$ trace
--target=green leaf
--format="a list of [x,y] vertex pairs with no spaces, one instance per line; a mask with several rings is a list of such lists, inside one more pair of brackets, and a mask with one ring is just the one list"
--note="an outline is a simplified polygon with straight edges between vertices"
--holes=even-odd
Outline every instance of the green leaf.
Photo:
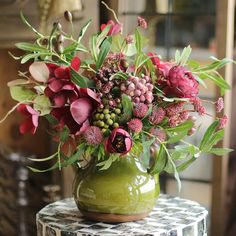
[[70,132],[68,128],[67,127],[66,125],[60,133],[60,141],[62,142],[66,142],[68,139]]
[[160,145],[160,146],[159,150],[155,152],[154,157],[154,165],[150,168],[149,173],[153,175],[160,173],[164,170],[165,167],[167,162],[167,158],[166,153],[163,147],[163,145]]
[[49,99],[49,98],[44,95],[41,95],[37,96],[34,100],[34,108],[35,110],[40,111],[41,116],[49,114],[51,110],[51,103]]
[[102,65],[107,55],[110,50],[111,46],[112,39],[110,36],[105,40],[104,41],[101,46],[100,52],[99,52],[96,64],[96,68],[97,70],[100,69],[100,68]]
[[180,65],[185,66],[185,65],[188,60],[192,50],[190,46],[189,44],[189,46],[184,48],[181,55],[179,56],[177,61],[175,62]]
[[141,35],[138,29],[136,27],[135,32],[135,45],[138,53],[141,53],[142,49],[142,46]]
[[205,133],[203,137],[199,146],[199,149],[202,150],[206,148],[207,148],[208,142],[212,137],[216,130],[219,124],[219,121],[214,121],[208,128]]
[[10,92],[12,99],[13,99],[20,102],[26,101],[30,101],[34,100],[34,99],[37,95],[31,90],[27,88],[20,86],[11,86],[10,88]]
[[181,132],[191,129],[193,126],[193,122],[189,120],[190,121],[187,121],[175,127],[171,128],[167,128],[166,130],[168,131]]
[[97,35],[94,35],[90,37],[89,42],[90,50],[92,57],[96,63],[98,54],[97,45]]
[[81,29],[80,34],[79,32],[79,36],[77,40],[78,44],[82,39],[83,37],[86,32],[92,21],[91,19],[86,23],[85,24]]
[[224,137],[224,130],[222,129],[213,134],[209,140],[207,141],[206,145],[202,150],[203,152],[207,152],[215,145]]
[[31,53],[33,54],[28,54],[22,57],[21,62],[21,64],[24,64],[25,63],[31,59],[35,59],[42,56],[50,56],[50,53]]
[[47,157],[43,158],[27,158],[30,160],[36,162],[42,162],[52,160],[53,158],[57,156],[57,152]]
[[169,134],[169,138],[167,142],[167,143],[172,144],[178,142],[186,136],[188,132],[187,130],[180,132],[176,134],[177,133],[173,134]]
[[98,170],[105,170],[109,168],[112,164],[114,162],[118,160],[119,156],[118,154],[110,154],[110,155],[107,160],[103,161],[98,163],[97,166],[101,166],[103,167]]
[[129,97],[127,95],[123,94],[122,96],[121,105],[122,103],[123,113],[121,117],[121,122],[127,122],[132,116],[133,108],[133,104]]
[[[108,34],[109,31],[112,26],[109,24],[101,31],[101,32],[97,37],[96,43],[96,47],[97,47],[99,48],[101,44],[104,40]],[[114,35],[113,37],[115,37]]]
[[20,16],[22,21],[37,35],[42,38],[44,36],[40,33],[27,21],[22,12],[20,12]]
[[83,88],[94,88],[95,86],[94,82],[86,77],[78,73],[74,70],[71,67],[70,71],[71,73],[71,77],[72,81],[80,87]]
[[227,148],[212,148],[207,152],[210,153],[214,154],[218,156],[223,156],[235,150]]
[[190,166],[196,159],[197,158],[193,157],[192,158],[184,162],[177,166],[177,171],[180,172],[184,170]]
[[29,43],[23,42],[21,43],[16,43],[15,46],[20,49],[25,51],[34,52],[41,52],[48,53],[48,50],[47,49],[36,44]]
[[114,74],[109,78],[111,80],[115,78],[116,79],[121,78],[119,79],[127,80],[129,76],[128,74],[122,72],[118,72]]
[[175,61],[178,65],[178,63],[180,59],[180,55],[181,57],[180,52],[179,50],[176,50],[175,55]]
[[224,94],[224,90],[230,89],[231,88],[230,86],[224,79],[220,74],[212,73],[210,73],[202,72],[197,75],[202,79],[207,79],[205,78],[212,80],[216,85],[220,87],[222,91],[221,92],[222,96]]

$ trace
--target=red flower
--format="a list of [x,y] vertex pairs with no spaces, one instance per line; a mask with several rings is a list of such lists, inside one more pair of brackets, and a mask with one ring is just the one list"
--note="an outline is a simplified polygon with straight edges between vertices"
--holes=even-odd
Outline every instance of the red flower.
[[108,24],[102,24],[100,28],[101,28],[101,30],[102,32],[107,25],[111,25],[110,29],[108,33],[108,35],[115,35],[121,32],[122,28],[122,25],[118,23],[116,23],[112,20],[110,20],[106,23]]
[[97,107],[100,103],[100,99],[96,96],[98,95],[90,89],[88,88],[82,88],[78,89],[78,98],[71,103],[70,105],[63,107],[58,108],[54,108],[51,113],[59,122],[58,126],[55,128],[61,128],[65,125],[69,128],[71,133],[74,134],[78,135],[85,131],[85,129],[89,126],[89,122],[88,120]]
[[168,78],[166,81],[166,86],[164,87],[164,91],[167,96],[172,96],[182,98],[193,98],[197,96],[198,94],[198,83],[194,77],[191,72],[187,71],[185,67],[181,66],[175,66],[170,69],[169,73]]
[[53,103],[54,106],[59,107],[63,107],[68,101],[72,102],[76,99],[78,98],[78,86],[71,82],[70,79],[71,75],[70,74],[70,70],[72,69],[78,71],[80,67],[80,60],[78,57],[74,57],[71,62],[71,66],[69,67],[64,66],[60,66],[53,64],[47,64],[48,67],[50,72],[50,78],[48,81],[48,85],[45,90],[44,92],[46,96],[50,98],[50,99]]
[[132,146],[132,141],[131,137],[128,132],[121,128],[115,128],[111,133],[109,137],[106,139],[105,144],[105,150],[110,153],[119,153],[123,155],[129,152]]
[[26,116],[26,118],[21,124],[19,128],[20,132],[20,133],[24,134],[28,132],[32,134],[35,134],[36,130],[38,126],[38,124],[39,112],[35,111],[31,106],[25,104],[21,104],[17,107],[17,111],[21,113]]
[[147,55],[149,56],[153,64],[158,70],[158,72],[159,76],[167,78],[165,77],[167,77],[172,66],[170,62],[165,62],[161,61],[157,55],[153,53],[149,52]]

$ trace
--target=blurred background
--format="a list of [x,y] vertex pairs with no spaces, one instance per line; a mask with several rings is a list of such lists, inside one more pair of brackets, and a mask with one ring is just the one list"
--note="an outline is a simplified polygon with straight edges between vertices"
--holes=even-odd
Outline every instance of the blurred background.
[[[150,46],[149,51],[154,51],[164,59],[168,60],[173,57],[176,49],[181,49],[190,44],[193,49],[191,59],[197,60],[201,63],[208,63],[210,55],[220,58],[227,57],[231,58],[236,57],[234,45],[235,39],[235,0],[105,0],[107,4],[116,11],[120,21],[124,23],[124,33],[132,32],[137,23],[137,16],[143,16],[147,21],[149,26],[146,32]],[[5,123],[0,125],[0,235],[17,236],[31,236],[36,234],[35,221],[35,215],[38,210],[47,204],[58,199],[71,196],[71,186],[73,179],[73,172],[69,169],[40,174],[30,172],[25,166],[34,164],[28,161],[28,156],[41,157],[51,154],[54,145],[50,140],[50,136],[44,131],[46,124],[40,128],[34,136],[20,136],[18,129],[21,118],[15,113],[9,117]],[[29,64],[22,65],[9,56],[8,51],[16,55],[21,55],[20,51],[14,48],[14,44],[21,41],[32,42],[35,37],[21,21],[19,15],[20,9],[32,25],[45,32],[54,22],[59,20],[67,27],[63,19],[63,14],[66,9],[72,12],[75,25],[75,29],[79,30],[86,21],[91,18],[93,22],[85,36],[99,30],[99,25],[113,18],[112,14],[103,6],[99,0],[39,0],[35,1],[29,0],[0,0],[0,116],[3,117],[15,104],[10,98],[7,82],[17,78],[18,71],[26,71]],[[236,152],[232,152],[229,156],[222,157],[210,156],[203,156],[186,171],[181,173],[182,185],[182,192],[178,193],[175,180],[172,176],[165,174],[161,175],[161,184],[162,192],[197,201],[209,210],[209,235],[220,236],[236,236]],[[230,121],[225,133],[225,137],[220,146],[224,145],[236,149],[236,121],[236,105],[234,99],[236,92],[235,78],[236,66],[230,65],[220,72],[232,87],[232,90],[225,95],[225,113],[229,115]],[[207,89],[202,89],[201,97],[215,101],[219,92],[215,86],[209,83]],[[205,117],[203,130],[211,123],[211,119]],[[202,135],[192,136],[191,140],[197,144]],[[210,113],[215,114],[214,107],[209,107]]]

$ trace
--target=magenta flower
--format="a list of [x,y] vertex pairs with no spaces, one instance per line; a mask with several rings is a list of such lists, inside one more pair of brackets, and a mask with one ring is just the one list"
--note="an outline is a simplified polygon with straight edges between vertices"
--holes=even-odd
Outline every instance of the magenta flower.
[[111,132],[110,136],[106,139],[105,144],[105,150],[109,153],[119,153],[123,155],[129,152],[132,146],[132,141],[131,137],[128,132],[121,128],[116,128]]
[[78,86],[71,82],[70,77],[71,79],[70,70],[72,69],[76,71],[78,71],[80,67],[80,60],[78,57],[74,57],[71,62],[71,66],[69,67],[64,66],[60,66],[53,64],[47,64],[50,73],[50,77],[48,81],[48,85],[45,90],[44,92],[47,97],[49,97],[55,107],[63,107],[66,103],[71,102],[72,102],[78,98]]
[[108,33],[108,35],[115,35],[121,32],[122,28],[122,25],[118,23],[116,23],[112,20],[110,20],[106,23],[108,24],[102,24],[100,28],[101,28],[101,30],[102,32],[107,25],[111,25],[110,29]]
[[148,118],[148,119],[150,123],[156,125],[163,121],[164,118],[166,114],[165,110],[161,107],[156,107],[156,106],[154,107],[152,112]]
[[222,129],[225,128],[226,125],[228,121],[228,119],[227,115],[224,115],[223,117],[219,119],[219,124],[218,129]]
[[169,62],[165,62],[161,61],[157,55],[153,53],[149,52],[147,55],[149,56],[153,64],[157,69],[158,71],[158,75],[165,78],[167,77],[172,66],[173,65]]
[[89,126],[89,119],[92,114],[100,103],[100,100],[95,92],[88,88],[82,88],[78,89],[78,95],[77,99],[73,101],[70,105],[62,107],[52,109],[51,113],[59,122],[59,123],[56,128],[60,129],[64,127],[65,124],[68,128],[69,128],[71,133],[74,134],[78,135],[84,132]]
[[168,77],[166,81],[166,85],[164,87],[164,92],[168,97],[171,96],[182,98],[193,98],[197,96],[198,94],[198,88],[199,84],[198,83],[194,77],[191,72],[187,71],[185,67],[181,66],[175,66],[170,69]]
[[216,112],[218,113],[222,111],[224,107],[224,101],[222,97],[218,98],[218,99],[215,105],[216,105]]
[[137,21],[138,19],[138,26],[139,26],[144,29],[148,28],[147,27],[147,21],[143,18],[139,16],[138,15]]
[[39,112],[35,111],[31,106],[25,104],[21,104],[17,107],[17,111],[21,113],[26,116],[26,118],[20,125],[19,129],[21,134],[29,133],[34,134],[35,134],[36,131],[38,126]]

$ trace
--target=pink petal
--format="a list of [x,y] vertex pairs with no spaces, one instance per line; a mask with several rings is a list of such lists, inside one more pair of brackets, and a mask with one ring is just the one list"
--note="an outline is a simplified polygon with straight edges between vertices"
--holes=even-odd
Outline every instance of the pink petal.
[[34,115],[38,115],[40,114],[31,107],[31,106],[25,104],[21,104],[17,107],[17,111],[23,114],[28,116],[31,115],[29,116]]
[[55,69],[54,73],[57,78],[62,79],[68,80],[70,77],[70,75],[69,68],[64,66],[62,66],[58,67],[57,69]]
[[75,135],[81,135],[90,125],[88,118],[82,125],[79,131],[75,133],[77,134]]
[[79,96],[82,97],[89,97],[96,101],[96,102],[101,103],[100,97],[99,99],[97,95],[93,90],[92,90],[88,88],[80,88],[79,91]]
[[33,125],[31,117],[28,118],[24,121],[22,122],[19,128],[21,134],[24,134],[29,132],[33,134],[36,132],[37,127],[36,127]]
[[73,118],[77,123],[81,125],[81,124],[86,121],[91,114],[93,110],[93,106],[90,99],[88,98],[80,98],[78,99],[72,103],[70,108],[71,114]]
[[57,107],[61,107],[65,105],[66,101],[66,99],[64,95],[62,94],[58,94],[60,95],[56,95],[53,99],[54,105]]
[[58,79],[55,79],[51,80],[51,81],[48,85],[48,86],[53,92],[57,92],[60,91],[63,86],[64,83],[62,83],[64,82]]
[[75,70],[76,71],[78,71],[80,67],[81,63],[80,59],[78,57],[74,57],[71,62],[71,68]]
[[39,115],[32,115],[32,123],[34,127],[38,127],[38,123]]
[[31,75],[36,81],[46,83],[48,80],[50,71],[49,70],[47,66],[44,62],[36,61],[32,63],[29,68],[29,71]]
[[112,28],[111,32],[110,33],[111,35],[115,35],[121,32],[122,26],[121,24],[115,24]]

